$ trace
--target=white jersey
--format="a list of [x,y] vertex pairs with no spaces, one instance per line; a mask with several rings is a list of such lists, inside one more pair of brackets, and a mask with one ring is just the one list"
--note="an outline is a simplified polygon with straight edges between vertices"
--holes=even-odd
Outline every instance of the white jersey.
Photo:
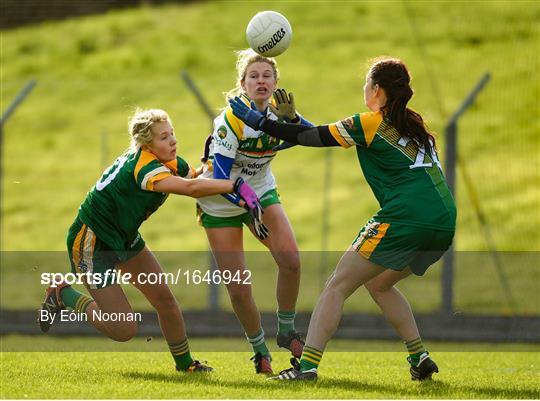
[[[253,189],[259,198],[268,191],[276,188],[276,183],[269,164],[277,153],[271,149],[279,144],[279,139],[270,136],[261,131],[256,131],[246,125],[232,113],[232,109],[228,106],[214,121],[214,128],[208,161],[201,176],[205,178],[213,178],[214,158],[215,153],[234,159],[230,175],[230,179],[234,180],[238,177],[242,177]],[[206,214],[218,217],[231,217],[246,213],[244,209],[232,203],[220,195],[197,198],[197,203]],[[278,120],[268,107],[267,117],[273,120]],[[249,100],[246,96],[242,96],[242,100],[249,105]]]

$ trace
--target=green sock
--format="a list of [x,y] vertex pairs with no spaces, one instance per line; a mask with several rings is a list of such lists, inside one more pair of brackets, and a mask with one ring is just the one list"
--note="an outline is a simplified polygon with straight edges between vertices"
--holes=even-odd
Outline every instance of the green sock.
[[78,312],[82,313],[86,312],[87,307],[93,302],[93,299],[84,294],[81,293],[69,286],[63,288],[60,292],[60,297],[64,305],[69,307]]
[[287,334],[291,331],[295,330],[294,322],[295,316],[295,311],[289,312],[279,311],[277,312],[278,322],[278,334],[282,334],[286,335]]
[[423,345],[422,341],[420,337],[417,338],[406,342],[405,343],[405,344],[409,353],[409,358],[408,358],[411,365],[416,366],[417,366],[418,363],[421,355],[426,351]]
[[304,346],[303,352],[300,361],[301,373],[311,369],[317,369],[319,365],[322,358],[323,352],[312,347]]
[[168,343],[169,348],[172,355],[175,361],[178,370],[186,370],[190,366],[193,361],[189,349],[188,341],[187,337],[179,343]]
[[258,333],[253,336],[246,335],[247,338],[252,347],[255,354],[259,352],[263,355],[263,356],[271,354],[270,353],[266,345],[264,335],[264,331],[261,329]]

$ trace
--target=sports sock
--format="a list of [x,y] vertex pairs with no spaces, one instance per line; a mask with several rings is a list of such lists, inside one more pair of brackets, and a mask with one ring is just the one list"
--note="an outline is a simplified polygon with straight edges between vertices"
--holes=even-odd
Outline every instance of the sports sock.
[[179,343],[168,343],[169,348],[172,355],[176,363],[177,370],[186,370],[190,366],[193,361],[189,349],[188,341],[187,337]]
[[417,338],[406,342],[405,343],[405,344],[409,353],[409,361],[411,365],[416,366],[417,366],[421,355],[426,351],[423,345],[422,341],[420,337]]
[[69,286],[63,288],[60,292],[60,296],[62,303],[66,306],[71,308],[76,311],[80,313],[84,313],[89,305],[93,302],[93,299],[86,295],[81,293]]
[[252,347],[255,354],[259,352],[263,355],[263,356],[271,354],[270,353],[266,345],[264,335],[264,331],[261,329],[258,333],[253,336],[246,335],[247,338]]
[[303,352],[300,361],[300,367],[301,373],[311,369],[317,369],[319,365],[322,358],[323,352],[312,347],[304,346]]
[[278,334],[287,335],[291,331],[295,330],[294,321],[296,312],[294,311],[287,312],[283,311],[277,311],[278,323]]

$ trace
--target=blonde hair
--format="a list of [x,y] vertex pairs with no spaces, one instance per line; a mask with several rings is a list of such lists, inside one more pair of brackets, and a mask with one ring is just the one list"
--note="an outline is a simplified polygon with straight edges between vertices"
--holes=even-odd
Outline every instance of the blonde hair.
[[128,120],[128,131],[131,139],[130,146],[131,150],[137,150],[143,145],[151,143],[153,139],[153,134],[151,130],[154,123],[158,122],[167,121],[172,125],[172,123],[168,115],[164,110],[158,109],[143,109],[137,108],[133,116]]
[[276,60],[270,57],[265,57],[257,53],[250,48],[242,50],[236,52],[237,56],[236,68],[237,76],[236,86],[232,89],[224,93],[225,99],[226,100],[235,96],[238,96],[243,93],[242,84],[245,80],[248,67],[252,64],[258,62],[264,62],[270,65],[272,68],[276,82],[279,80],[279,72]]

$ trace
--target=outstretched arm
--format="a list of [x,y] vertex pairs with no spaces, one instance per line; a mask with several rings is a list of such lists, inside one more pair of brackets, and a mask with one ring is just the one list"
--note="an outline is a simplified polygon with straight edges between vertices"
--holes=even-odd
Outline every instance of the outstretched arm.
[[231,193],[234,191],[234,181],[230,180],[215,180],[202,178],[194,179],[187,179],[176,176],[170,176],[158,181],[154,185],[154,191],[188,196],[196,198],[213,195]]
[[196,198],[213,195],[234,193],[242,202],[252,219],[253,226],[258,237],[263,240],[268,237],[269,231],[262,221],[263,209],[256,194],[250,186],[240,177],[234,181],[221,179],[207,179],[203,178],[193,179],[186,179],[176,176],[169,176],[154,183],[153,190],[159,192],[172,193],[180,195],[184,195]]
[[253,109],[254,105],[250,109],[240,98],[236,97],[229,101],[234,114],[252,128],[256,130],[260,130],[272,136],[288,142],[305,146],[319,147],[336,146],[340,146],[329,131],[328,126],[320,126],[312,127],[305,125],[289,124],[281,123],[268,119],[261,113]]
[[340,146],[338,142],[334,139],[326,125],[313,127],[308,125],[288,124],[270,120],[265,118],[260,127],[259,130],[265,132],[271,136],[278,138],[290,143],[313,147],[317,147]]

